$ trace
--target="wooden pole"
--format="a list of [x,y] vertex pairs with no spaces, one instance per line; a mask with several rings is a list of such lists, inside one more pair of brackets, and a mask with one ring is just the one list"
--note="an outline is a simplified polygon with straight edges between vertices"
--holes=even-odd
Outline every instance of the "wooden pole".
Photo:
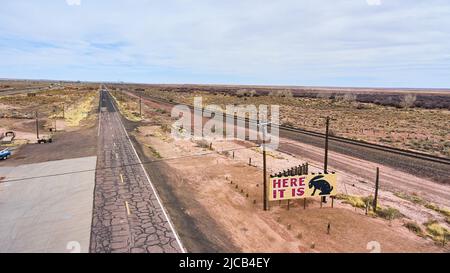
[[39,139],[39,124],[38,117],[38,113],[37,110],[35,114],[36,118],[36,134],[38,141]]
[[139,93],[139,111],[141,119],[142,117],[142,97],[141,99],[142,95],[140,91]]
[[266,156],[265,139],[265,135],[264,133],[263,140],[263,204],[264,202],[263,209],[266,210],[267,210],[267,179],[266,160]]
[[[328,146],[329,130],[329,126],[330,118],[328,115],[326,118],[326,129],[325,142],[325,146],[324,163],[324,173],[327,174],[328,158]],[[326,198],[324,195],[321,199],[321,203],[324,202],[326,202]]]
[[373,208],[374,212],[376,212],[377,206],[378,191],[379,187],[379,167],[377,167],[376,172],[375,190],[375,194],[373,202]]
[[328,157],[328,146],[329,130],[329,126],[330,118],[328,115],[326,118],[326,128],[325,143],[325,147],[324,164],[324,172],[327,173]]

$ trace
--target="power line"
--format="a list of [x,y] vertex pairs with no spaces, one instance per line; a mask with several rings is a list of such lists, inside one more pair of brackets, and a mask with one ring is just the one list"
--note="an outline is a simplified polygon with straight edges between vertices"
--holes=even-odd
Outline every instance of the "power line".
[[[28,180],[53,177],[68,175],[81,173],[97,171],[101,170],[121,168],[132,166],[145,165],[161,162],[180,159],[195,157],[204,156],[217,153],[217,151],[210,152],[202,153],[191,155],[159,159],[150,161],[146,161],[141,163],[136,163],[124,164],[116,166],[109,166],[101,168],[96,168],[76,171],[68,172],[53,174],[38,176],[20,178],[0,181],[0,183],[13,182]],[[260,146],[252,146],[250,147],[246,147],[223,150],[220,152],[230,152],[258,147]]]

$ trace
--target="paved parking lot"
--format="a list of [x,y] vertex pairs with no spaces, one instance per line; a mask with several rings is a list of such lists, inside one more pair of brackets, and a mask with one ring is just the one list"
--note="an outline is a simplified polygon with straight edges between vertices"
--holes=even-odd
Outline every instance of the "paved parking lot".
[[[96,156],[45,162],[41,163],[22,165],[15,167],[0,167],[0,177],[5,177],[0,183],[0,252],[70,252],[75,251],[88,252],[90,239],[92,215],[93,195],[95,180],[95,171],[79,172],[85,170],[94,170],[96,166]],[[57,176],[51,174],[70,173],[65,175]],[[37,178],[19,180],[31,177]]]

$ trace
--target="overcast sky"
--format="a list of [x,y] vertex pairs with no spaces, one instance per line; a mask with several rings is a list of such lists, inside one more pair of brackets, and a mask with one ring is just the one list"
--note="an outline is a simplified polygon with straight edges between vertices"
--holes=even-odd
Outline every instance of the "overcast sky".
[[203,83],[335,86],[421,87],[450,87],[450,1],[446,0],[211,0],[131,0],[127,1],[117,0],[2,0],[0,4],[0,78],[25,78],[162,83]]

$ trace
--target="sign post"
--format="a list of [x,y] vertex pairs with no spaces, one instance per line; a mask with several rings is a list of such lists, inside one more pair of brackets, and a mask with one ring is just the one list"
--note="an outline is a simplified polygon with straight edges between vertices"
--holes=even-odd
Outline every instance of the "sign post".
[[263,138],[262,142],[263,154],[263,210],[267,211],[266,210],[268,209],[267,190],[267,179],[266,160],[266,147],[265,143],[266,137],[267,125],[271,123],[267,122],[265,123],[259,123],[259,126],[261,126],[263,131]]

